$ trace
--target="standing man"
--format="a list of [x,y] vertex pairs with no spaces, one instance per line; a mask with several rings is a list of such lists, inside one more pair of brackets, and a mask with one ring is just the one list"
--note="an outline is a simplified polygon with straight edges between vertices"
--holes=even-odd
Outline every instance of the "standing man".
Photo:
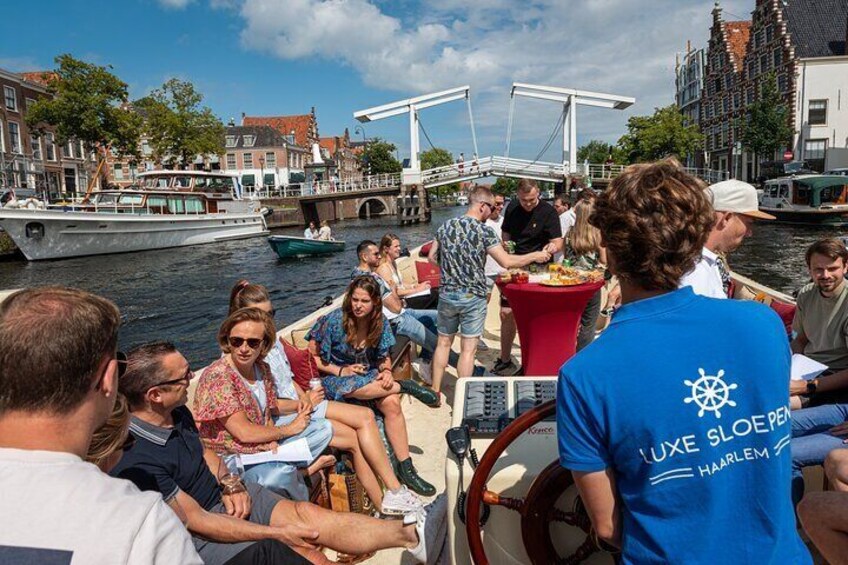
[[142,493],[130,483],[109,477],[84,459],[94,432],[109,419],[118,391],[118,381],[123,365],[116,351],[120,314],[114,303],[80,290],[56,287],[43,287],[15,292],[0,305],[0,490],[0,563],[101,564],[202,564],[184,527],[158,493]]
[[590,222],[600,230],[611,270],[620,279],[623,305],[594,345],[577,353],[560,370],[557,394],[557,417],[560,463],[571,472],[598,538],[621,551],[622,563],[808,564],[812,561],[796,530],[790,496],[790,419],[786,393],[790,372],[790,354],[782,321],[769,307],[751,301],[717,300],[697,295],[689,288],[679,288],[679,278],[692,268],[709,233],[714,214],[698,182],[672,160],[628,167],[597,200]]
[[[507,207],[502,227],[503,241],[514,241],[516,254],[522,255],[543,250],[551,256],[562,251],[563,239],[559,217],[555,209],[549,203],[541,201],[539,188],[534,181],[523,179],[518,184],[516,199]],[[511,352],[517,330],[515,320],[511,309],[505,298],[501,295],[501,346],[500,357],[493,369],[493,373],[500,375],[512,375],[517,373],[519,369],[511,360]]]
[[433,388],[438,394],[450,350],[456,333],[460,332],[461,348],[458,377],[472,376],[478,340],[482,334],[486,317],[488,285],[485,273],[485,261],[487,254],[504,268],[522,267],[534,262],[547,262],[551,254],[543,250],[520,255],[510,255],[504,250],[492,229],[484,224],[494,209],[494,197],[489,187],[478,185],[469,194],[469,206],[465,215],[445,221],[437,230],[435,242],[430,250],[429,259],[441,265],[442,279],[438,312],[438,342],[433,361]]
[[691,286],[696,294],[714,298],[728,298],[731,290],[730,272],[724,257],[738,248],[746,237],[751,236],[755,219],[774,220],[774,216],[759,211],[756,190],[752,185],[735,179],[712,184],[706,191],[714,209],[714,222],[699,259],[694,268],[681,279],[680,286]]

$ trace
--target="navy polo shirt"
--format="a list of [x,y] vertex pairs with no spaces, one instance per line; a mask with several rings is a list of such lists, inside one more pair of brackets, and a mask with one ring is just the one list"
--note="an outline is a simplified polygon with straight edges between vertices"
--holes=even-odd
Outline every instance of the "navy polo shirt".
[[184,406],[172,411],[173,428],[158,427],[132,416],[128,431],[136,438],[136,443],[123,456],[117,466],[109,473],[113,476],[129,480],[142,490],[159,491],[167,503],[181,490],[190,496],[202,507],[208,511],[221,502],[221,488],[203,458],[203,446],[194,420],[188,408]]

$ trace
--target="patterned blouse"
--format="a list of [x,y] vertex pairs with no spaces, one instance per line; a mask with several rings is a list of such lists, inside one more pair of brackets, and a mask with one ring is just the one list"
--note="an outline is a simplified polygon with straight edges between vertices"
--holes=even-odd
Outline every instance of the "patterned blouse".
[[388,356],[391,348],[395,343],[389,322],[383,318],[383,327],[379,342],[376,346],[358,350],[349,344],[342,322],[342,310],[338,309],[320,318],[307,335],[306,340],[315,340],[322,362],[340,366],[362,363],[368,366],[368,371],[362,375],[347,376],[329,375],[325,376],[322,381],[328,400],[343,400],[344,396],[372,382],[378,375],[380,363]]
[[255,453],[261,451],[260,447],[265,444],[241,443],[228,432],[222,423],[222,419],[240,411],[244,411],[248,419],[252,424],[273,426],[270,412],[277,395],[269,364],[258,359],[255,366],[263,377],[268,405],[264,414],[260,410],[258,402],[250,391],[241,375],[223,357],[210,365],[201,375],[195,395],[194,413],[201,437],[205,445],[218,453]]

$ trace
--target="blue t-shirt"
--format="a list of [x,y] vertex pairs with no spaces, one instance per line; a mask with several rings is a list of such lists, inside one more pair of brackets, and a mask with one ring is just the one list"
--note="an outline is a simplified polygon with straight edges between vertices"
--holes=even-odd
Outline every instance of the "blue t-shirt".
[[445,221],[437,230],[436,236],[441,274],[442,291],[466,292],[485,298],[489,290],[485,272],[485,266],[488,249],[501,244],[493,229],[476,219],[466,215]]
[[811,563],[810,555],[797,534],[790,494],[790,417],[788,391],[791,357],[782,323],[774,311],[758,303],[705,298],[686,288],[622,306],[603,335],[561,367],[557,397],[557,418],[561,464],[570,470],[590,472],[612,469],[621,503],[624,563],[755,563],[760,564]]

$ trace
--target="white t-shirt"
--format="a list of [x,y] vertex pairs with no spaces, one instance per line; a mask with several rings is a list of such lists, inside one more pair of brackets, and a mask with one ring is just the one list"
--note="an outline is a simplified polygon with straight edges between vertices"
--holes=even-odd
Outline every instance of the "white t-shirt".
[[717,263],[718,257],[715,253],[704,247],[702,251],[702,255],[700,259],[696,264],[693,270],[683,276],[680,281],[679,287],[691,286],[696,294],[708,297],[723,299],[727,297],[722,284],[721,274],[718,268]]
[[322,226],[319,230],[317,239],[322,240],[332,240],[331,228],[327,226]]
[[159,493],[141,492],[129,481],[109,477],[95,466],[70,453],[0,448],[0,491],[2,498],[0,509],[0,563],[46,563],[67,565],[202,564],[186,528],[162,499]]
[[[487,254],[485,268],[485,276],[495,276],[506,270],[497,263],[491,256]],[[494,231],[499,241],[502,240],[502,225],[505,217],[501,214],[496,221],[490,218],[486,220],[485,225],[491,227]]]
[[[562,236],[564,241],[563,250],[567,244],[568,238],[568,233],[573,227],[576,221],[576,214],[573,207],[559,216]],[[564,257],[564,252],[558,252],[553,259],[555,263],[561,263]]]

